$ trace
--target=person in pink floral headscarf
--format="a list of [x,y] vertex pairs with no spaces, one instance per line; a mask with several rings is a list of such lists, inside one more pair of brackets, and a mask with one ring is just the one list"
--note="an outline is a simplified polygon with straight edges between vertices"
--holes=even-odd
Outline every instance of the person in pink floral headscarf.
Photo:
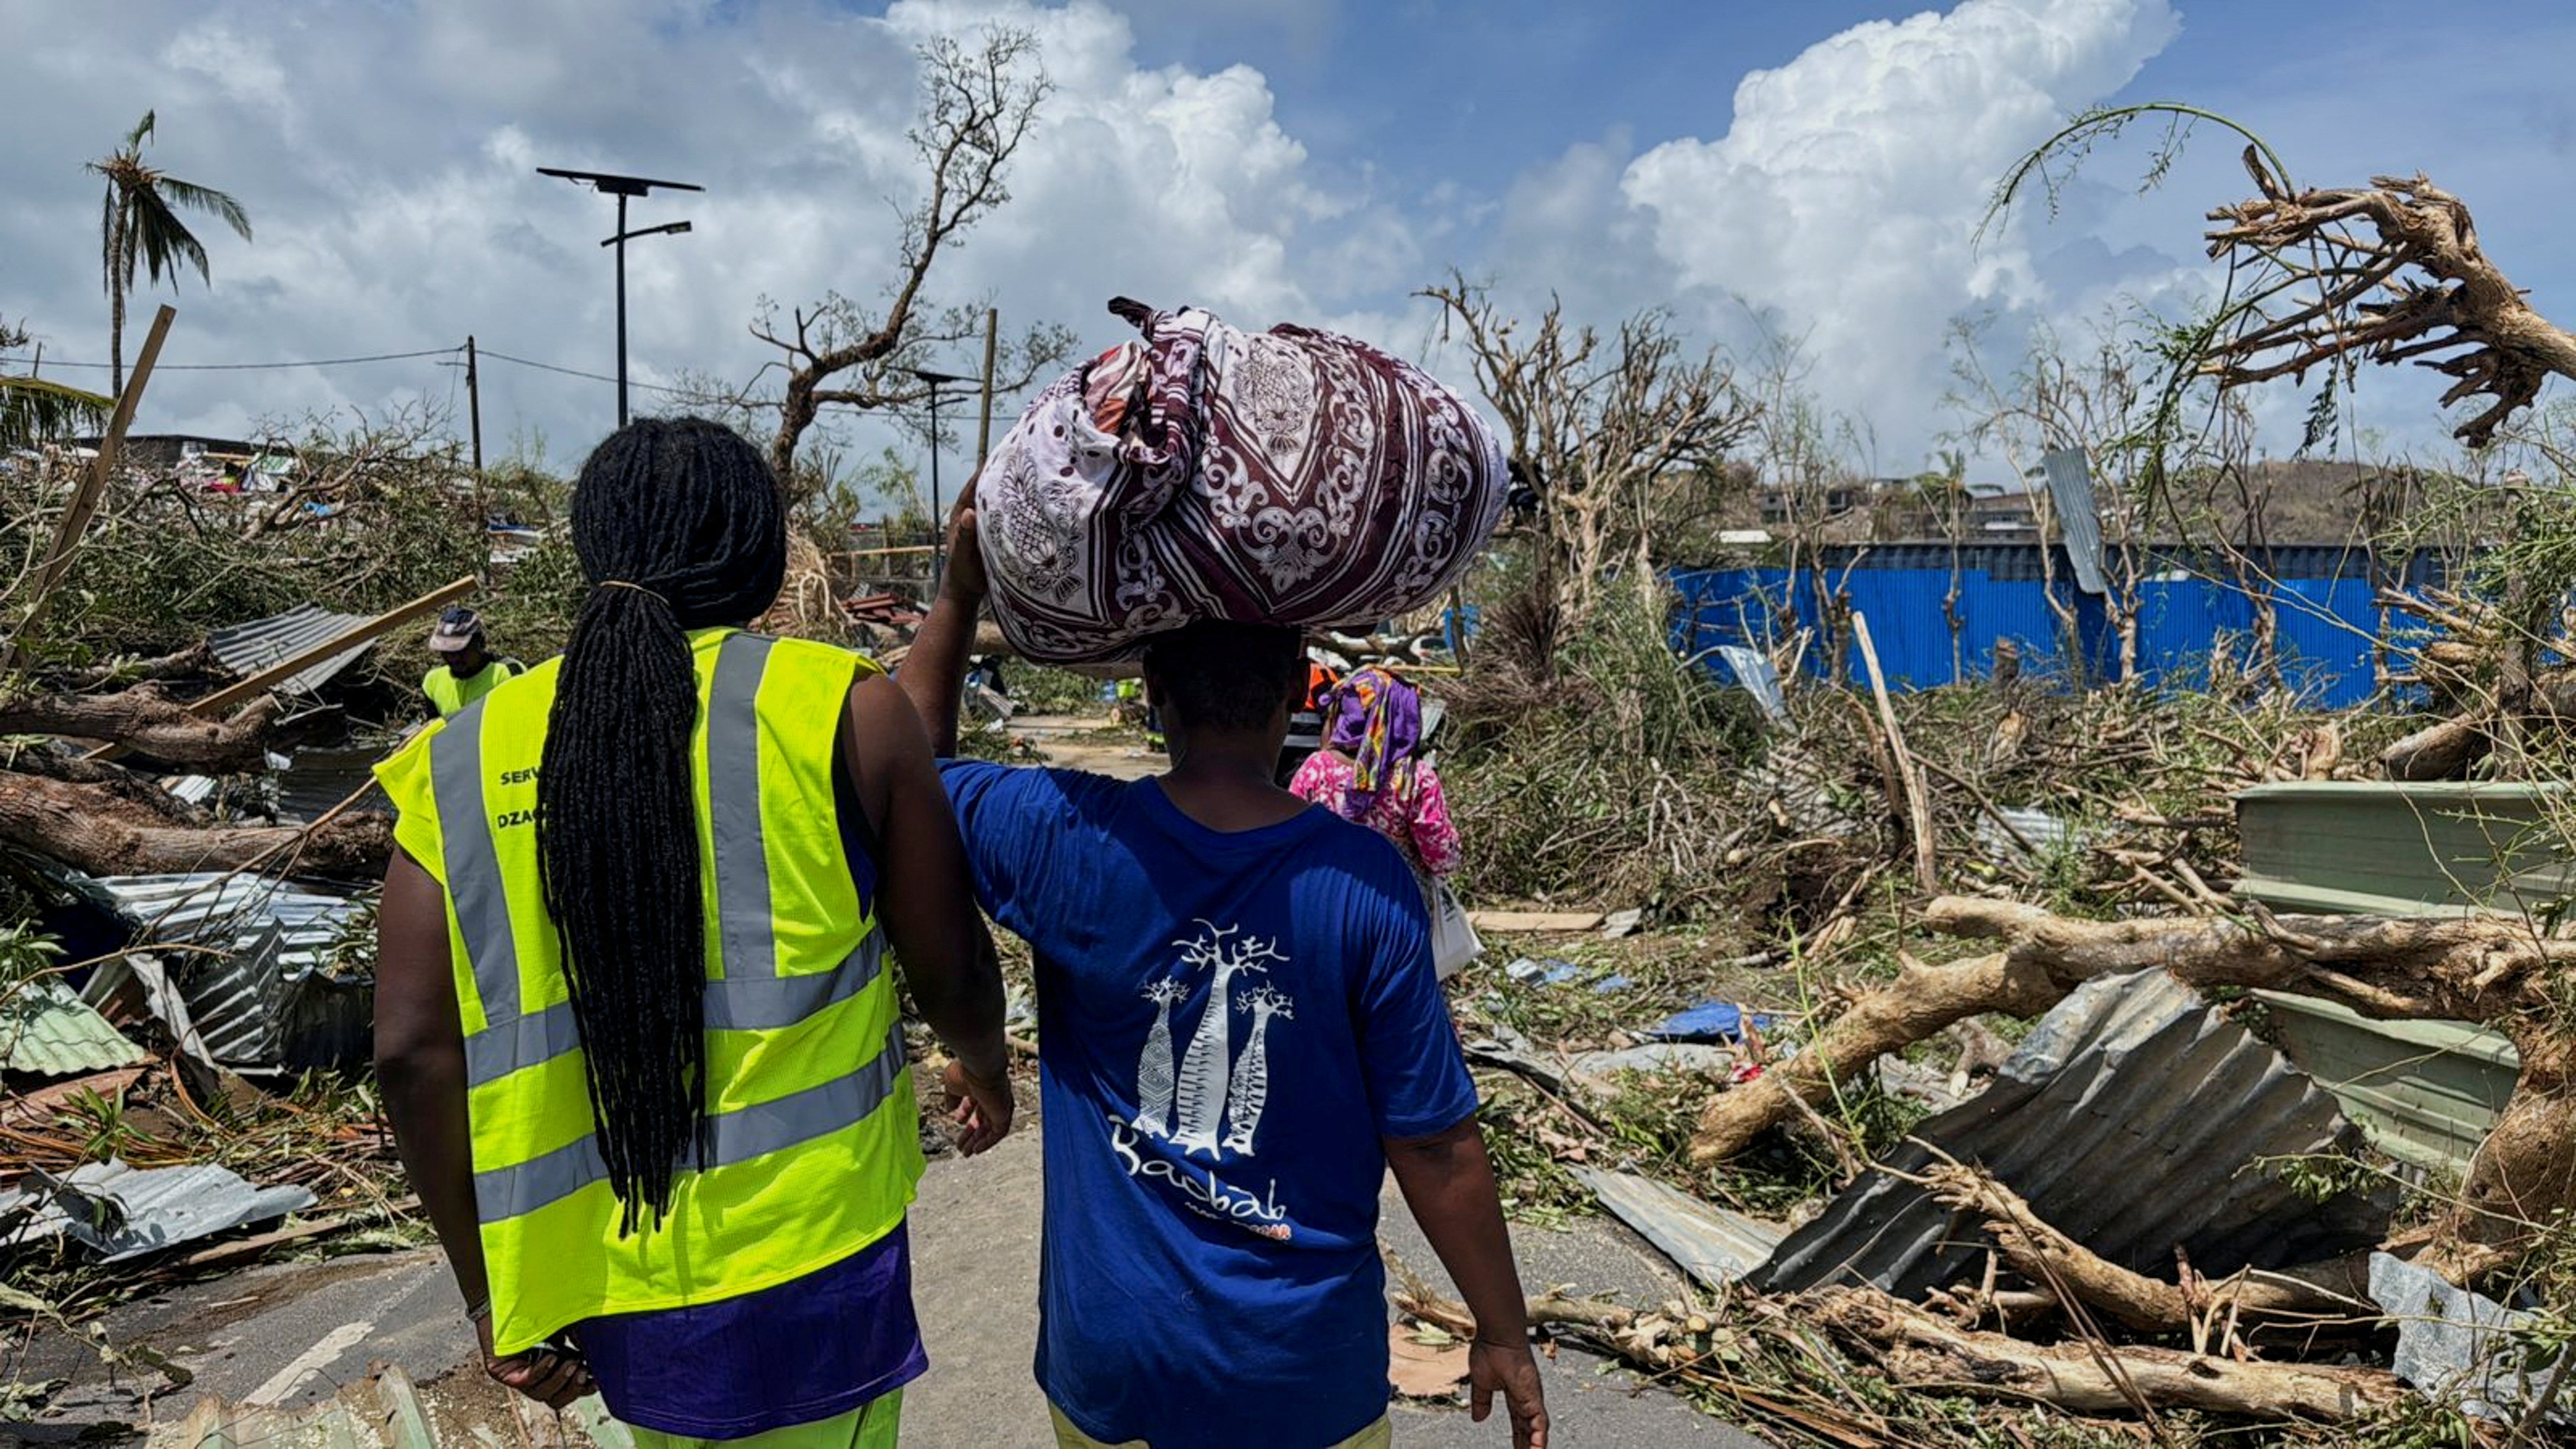
[[1302,764],[1289,783],[1290,792],[1371,828],[1392,841],[1417,873],[1433,923],[1438,974],[1445,979],[1482,951],[1445,881],[1462,865],[1463,850],[1434,767],[1417,757],[1422,733],[1420,691],[1388,669],[1371,666],[1345,677],[1325,700],[1325,744]]

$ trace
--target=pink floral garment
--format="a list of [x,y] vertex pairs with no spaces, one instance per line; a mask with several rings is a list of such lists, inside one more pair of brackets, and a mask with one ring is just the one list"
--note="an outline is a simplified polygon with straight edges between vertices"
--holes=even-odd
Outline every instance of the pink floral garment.
[[[1409,803],[1389,791],[1381,794],[1364,823],[1397,844],[1413,867],[1435,878],[1446,878],[1462,865],[1462,844],[1449,816],[1436,772],[1428,765],[1418,765]],[[1305,759],[1288,786],[1295,795],[1341,814],[1356,769],[1352,761],[1332,751],[1319,751]]]

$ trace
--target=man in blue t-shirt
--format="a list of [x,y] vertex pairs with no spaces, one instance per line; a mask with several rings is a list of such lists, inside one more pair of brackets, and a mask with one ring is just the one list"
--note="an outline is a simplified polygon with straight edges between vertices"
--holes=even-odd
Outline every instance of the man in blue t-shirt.
[[1291,705],[1306,683],[1300,635],[1284,628],[1199,623],[1157,638],[1143,666],[1170,741],[1171,771],[1146,782],[953,759],[959,688],[985,586],[970,507],[961,501],[940,594],[898,676],[929,728],[962,826],[979,900],[996,920],[1031,943],[1037,964],[1045,1186],[1036,1374],[1054,1409],[1059,1445],[1227,1446],[1231,1449],[1358,1449],[1388,1442],[1387,1317],[1376,1239],[1380,1183],[1389,1168],[1479,1324],[1470,1359],[1474,1417],[1482,1422],[1500,1390],[1520,1449],[1545,1449],[1547,1421],[1506,1226],[1475,1115],[1477,1099],[1434,975],[1424,900],[1406,863],[1383,837],[1279,790],[1273,776]]

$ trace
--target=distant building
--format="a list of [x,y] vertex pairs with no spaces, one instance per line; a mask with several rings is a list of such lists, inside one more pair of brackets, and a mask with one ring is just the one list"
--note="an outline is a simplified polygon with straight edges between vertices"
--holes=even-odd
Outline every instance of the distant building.
[[1771,485],[1756,490],[1760,523],[1765,529],[1784,533],[1808,526],[1830,542],[1947,541],[1955,529],[1963,542],[2025,542],[2039,536],[2037,496],[2020,488],[1990,483],[1965,485],[1966,498],[1955,517],[1939,493],[1915,478],[1849,478],[1801,491]]

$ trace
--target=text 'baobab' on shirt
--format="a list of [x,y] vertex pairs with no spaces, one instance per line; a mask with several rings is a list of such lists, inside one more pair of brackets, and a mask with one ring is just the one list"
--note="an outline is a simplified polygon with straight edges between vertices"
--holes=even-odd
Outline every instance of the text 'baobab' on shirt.
[[1433,975],[1423,900],[1409,868],[1386,840],[1320,809],[1251,832],[1214,832],[1181,813],[1155,783],[953,760],[942,765],[986,911],[1032,944],[1036,956],[1046,1179],[1037,1378],[1050,1398],[1082,1431],[1101,1441],[1317,1449],[1372,1425],[1387,1409],[1387,1321],[1376,1235],[1384,1140],[1432,1136],[1471,1115],[1477,1099]]

